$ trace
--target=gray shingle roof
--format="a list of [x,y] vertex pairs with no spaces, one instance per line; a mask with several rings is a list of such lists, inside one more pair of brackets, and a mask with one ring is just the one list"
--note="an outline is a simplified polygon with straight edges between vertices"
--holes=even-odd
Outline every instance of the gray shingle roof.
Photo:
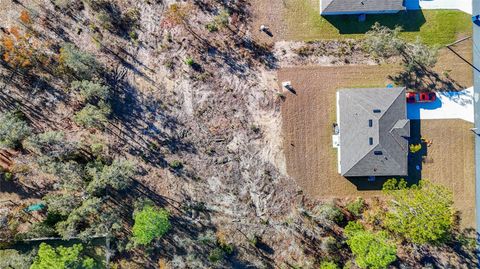
[[321,0],[321,14],[330,13],[335,13],[339,14],[344,13],[362,13],[391,11],[395,11],[404,10],[405,8],[403,5],[403,0]]
[[406,116],[405,88],[368,88],[366,89],[343,89],[338,92],[339,117],[338,121],[340,132],[340,174],[348,177],[369,176],[406,176],[408,172],[408,138],[410,134],[410,123]]

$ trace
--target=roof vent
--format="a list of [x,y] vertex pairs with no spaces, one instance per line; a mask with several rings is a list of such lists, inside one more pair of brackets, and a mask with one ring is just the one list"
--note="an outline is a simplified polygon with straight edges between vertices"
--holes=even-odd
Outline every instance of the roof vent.
[[372,127],[373,125],[373,120],[371,119],[369,119],[369,127]]
[[374,154],[377,155],[383,155],[383,152],[381,151],[374,151]]
[[382,111],[379,109],[373,109],[373,113],[379,113]]
[[371,137],[369,137],[369,145],[373,145],[373,138]]

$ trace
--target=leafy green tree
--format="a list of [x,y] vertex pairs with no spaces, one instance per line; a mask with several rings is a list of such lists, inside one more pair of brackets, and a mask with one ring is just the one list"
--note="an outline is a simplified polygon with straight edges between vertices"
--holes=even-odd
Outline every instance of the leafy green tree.
[[19,146],[21,141],[27,137],[31,134],[31,130],[26,122],[22,118],[19,113],[13,112],[8,112],[0,114],[0,147],[5,147],[14,148]]
[[45,243],[41,243],[39,247],[38,253],[33,264],[31,265],[30,269],[94,269],[95,263],[93,259],[83,254],[83,246],[80,244],[76,244],[71,247],[67,247],[61,246],[55,248]]
[[383,231],[375,233],[365,230],[361,224],[357,222],[349,222],[344,231],[347,238],[347,243],[355,257],[355,261],[360,268],[380,269],[385,268],[394,261],[396,260],[396,246],[388,240],[387,234]]
[[92,178],[92,179],[87,188],[87,190],[91,193],[99,192],[103,190],[108,186],[109,186],[117,190],[122,190],[126,188],[131,185],[132,181],[132,177],[134,176],[135,172],[134,164],[131,161],[119,159],[114,159],[110,165],[95,165],[88,168],[88,172]]
[[98,100],[104,101],[107,99],[109,92],[109,87],[97,82],[87,80],[83,80],[81,81],[73,81],[71,84],[71,89],[80,91],[80,95],[83,102],[87,101]]
[[157,208],[151,205],[145,205],[141,211],[135,212],[134,217],[133,235],[133,239],[134,243],[142,245],[146,245],[155,239],[161,237],[167,233],[171,226],[169,219],[169,214],[167,210]]
[[452,193],[443,186],[434,184],[426,180],[421,180],[418,185],[413,185],[408,188],[406,183],[403,179],[399,181],[395,179],[390,179],[384,184],[383,189],[390,197],[388,204],[388,210],[384,220],[384,224],[386,228],[395,233],[400,234],[415,243],[422,244],[440,241],[449,237],[454,224],[454,211],[452,207],[453,203]]
[[339,269],[338,265],[334,262],[328,261],[323,261],[325,262],[321,262],[320,267],[320,269]]
[[106,103],[101,102],[98,107],[90,104],[88,104],[80,111],[74,116],[74,121],[78,124],[86,128],[103,128],[108,121],[107,117],[111,112],[110,108]]
[[64,66],[68,68],[74,75],[82,79],[91,79],[95,74],[98,68],[98,63],[93,55],[80,50],[72,43],[66,43],[61,47],[60,52],[60,63]]

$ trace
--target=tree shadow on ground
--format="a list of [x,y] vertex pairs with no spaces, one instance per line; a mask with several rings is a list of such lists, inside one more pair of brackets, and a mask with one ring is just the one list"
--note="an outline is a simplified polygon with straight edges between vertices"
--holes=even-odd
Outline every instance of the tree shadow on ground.
[[416,32],[420,31],[420,27],[425,24],[426,20],[421,10],[417,10],[413,11],[401,11],[395,14],[368,14],[365,21],[359,21],[358,15],[340,15],[322,16],[338,30],[340,34],[363,34],[369,31],[373,25],[377,22],[384,26],[394,29],[397,26],[401,26],[404,32]]
[[460,91],[466,88],[466,87],[455,80],[449,77],[443,76],[434,71],[429,68],[417,68],[412,72],[402,71],[396,75],[387,77],[391,80],[398,85],[404,85],[407,89],[412,90],[416,92],[435,91],[447,91],[449,92]]

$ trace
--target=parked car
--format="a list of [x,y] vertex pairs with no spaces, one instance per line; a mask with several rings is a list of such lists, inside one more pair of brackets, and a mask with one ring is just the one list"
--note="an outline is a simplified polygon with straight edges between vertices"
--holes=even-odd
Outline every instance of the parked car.
[[423,92],[419,93],[411,92],[407,92],[406,95],[406,99],[407,103],[417,103],[430,102],[434,102],[436,99],[436,94],[433,92]]

